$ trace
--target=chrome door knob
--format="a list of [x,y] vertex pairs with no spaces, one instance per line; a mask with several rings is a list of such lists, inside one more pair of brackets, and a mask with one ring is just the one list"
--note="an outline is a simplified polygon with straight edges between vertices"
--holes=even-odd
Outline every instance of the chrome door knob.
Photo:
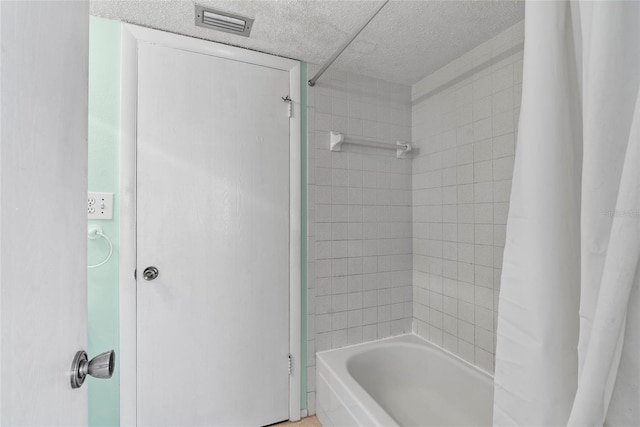
[[115,352],[111,350],[100,354],[88,361],[87,353],[84,351],[78,351],[73,359],[71,371],[71,387],[75,389],[81,387],[88,374],[96,378],[108,379],[112,377],[115,365]]
[[143,276],[144,280],[149,281],[153,280],[157,278],[159,274],[159,270],[155,267],[154,266],[150,266],[144,269]]

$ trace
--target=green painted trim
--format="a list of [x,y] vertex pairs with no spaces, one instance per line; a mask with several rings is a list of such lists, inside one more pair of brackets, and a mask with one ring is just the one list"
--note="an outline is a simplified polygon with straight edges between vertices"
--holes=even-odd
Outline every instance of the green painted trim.
[[[90,357],[109,349],[114,349],[116,353],[116,365],[113,378],[108,381],[88,377],[88,423],[89,427],[118,426],[120,421],[119,323],[119,202],[120,86],[120,36],[121,22],[91,16],[90,20],[89,39],[89,93],[88,116],[88,191],[114,192],[114,211],[112,220],[90,220],[88,224],[100,226],[113,243],[112,258],[102,266],[87,270],[88,290],[88,352]],[[104,259],[106,251],[105,242],[101,240],[88,240],[88,261],[90,265]]]
[[307,374],[307,107],[307,63],[301,62],[300,82],[301,88],[300,110],[301,114],[301,133],[300,137],[301,145],[301,354],[301,387],[300,389],[301,409],[307,409],[307,385],[308,381]]

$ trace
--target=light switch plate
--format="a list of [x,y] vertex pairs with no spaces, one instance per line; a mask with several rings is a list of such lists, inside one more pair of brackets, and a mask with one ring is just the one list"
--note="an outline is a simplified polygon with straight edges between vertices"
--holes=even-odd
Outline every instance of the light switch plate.
[[112,219],[113,215],[113,193],[89,192],[88,195],[88,219]]

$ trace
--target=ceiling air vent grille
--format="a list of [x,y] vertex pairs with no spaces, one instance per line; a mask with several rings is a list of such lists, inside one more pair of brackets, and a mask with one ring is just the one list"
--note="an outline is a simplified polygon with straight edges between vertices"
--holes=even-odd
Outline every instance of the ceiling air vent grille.
[[247,37],[249,36],[253,23],[253,19],[213,9],[206,8],[196,5],[195,8],[195,25],[202,27],[239,35]]

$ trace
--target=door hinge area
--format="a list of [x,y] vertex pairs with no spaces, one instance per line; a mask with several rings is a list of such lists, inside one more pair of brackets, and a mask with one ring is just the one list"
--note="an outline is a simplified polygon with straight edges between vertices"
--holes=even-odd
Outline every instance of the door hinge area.
[[290,376],[292,374],[293,364],[292,355],[290,354],[288,354],[288,372]]
[[289,95],[286,95],[286,97],[281,97],[282,101],[286,103],[287,103],[288,111],[288,117],[291,118],[292,118],[292,100]]

